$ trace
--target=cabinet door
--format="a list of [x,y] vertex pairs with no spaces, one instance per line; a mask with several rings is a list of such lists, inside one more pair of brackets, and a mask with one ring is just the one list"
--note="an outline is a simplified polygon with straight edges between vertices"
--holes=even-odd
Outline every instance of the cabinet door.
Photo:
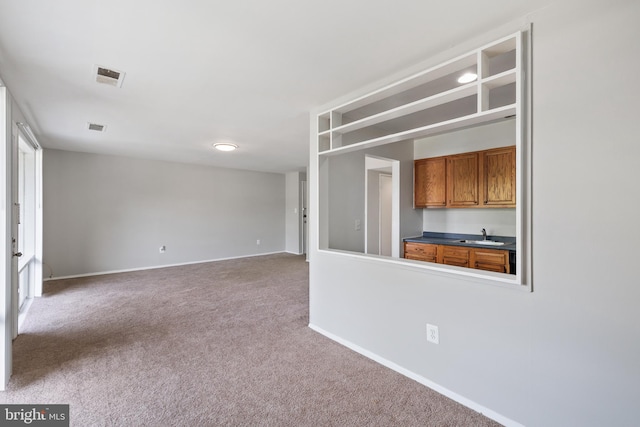
[[509,207],[516,207],[516,153],[515,146],[509,147],[484,151],[482,154],[483,198],[483,206]]
[[465,267],[469,267],[470,265],[469,261],[471,248],[452,246],[443,246],[443,250],[442,263],[447,265],[451,265]]
[[510,274],[509,252],[505,250],[477,249],[473,249],[473,258],[472,267],[478,269]]
[[448,175],[447,186],[448,200],[447,207],[477,207],[479,203],[479,152],[474,152],[450,156],[448,158]]
[[414,168],[414,203],[415,207],[444,207],[446,204],[446,157],[440,157],[438,158],[430,158],[415,161]]
[[410,242],[404,242],[404,256],[406,259],[410,259],[431,262],[437,262],[438,254],[438,245],[433,244],[429,244]]

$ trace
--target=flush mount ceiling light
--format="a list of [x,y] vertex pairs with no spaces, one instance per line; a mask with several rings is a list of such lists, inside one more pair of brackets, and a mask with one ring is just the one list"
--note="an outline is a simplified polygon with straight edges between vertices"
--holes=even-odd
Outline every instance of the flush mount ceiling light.
[[469,83],[476,80],[477,78],[477,74],[469,72],[467,72],[458,78],[458,82],[461,83]]
[[216,143],[212,146],[218,150],[227,152],[236,150],[239,147],[235,144],[231,143]]

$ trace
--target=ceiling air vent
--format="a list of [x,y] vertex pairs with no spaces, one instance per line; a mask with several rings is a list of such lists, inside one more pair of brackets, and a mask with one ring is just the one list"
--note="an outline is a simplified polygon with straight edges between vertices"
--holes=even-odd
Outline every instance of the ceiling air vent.
[[94,69],[95,81],[99,83],[105,84],[116,87],[122,87],[122,85],[125,74],[124,72],[119,71],[96,65],[95,64]]
[[93,123],[88,123],[88,129],[93,131],[104,132],[105,132],[106,128],[106,126],[104,125]]

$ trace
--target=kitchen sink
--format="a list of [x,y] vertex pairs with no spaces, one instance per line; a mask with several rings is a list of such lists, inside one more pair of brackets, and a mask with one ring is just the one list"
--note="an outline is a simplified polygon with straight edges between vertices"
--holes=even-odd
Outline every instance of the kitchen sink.
[[462,240],[459,242],[463,243],[467,243],[483,245],[487,245],[500,246],[505,244],[505,242],[501,242],[488,240]]

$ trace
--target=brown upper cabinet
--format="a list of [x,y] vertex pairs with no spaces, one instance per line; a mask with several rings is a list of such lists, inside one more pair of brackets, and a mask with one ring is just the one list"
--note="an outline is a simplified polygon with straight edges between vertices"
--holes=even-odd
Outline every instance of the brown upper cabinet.
[[516,153],[515,146],[489,150],[482,152],[482,161],[481,163],[483,170],[481,171],[483,192],[483,204],[488,207],[492,206],[499,207],[515,207],[516,203]]
[[416,160],[414,167],[414,203],[416,208],[425,207],[429,208],[438,207],[464,208],[477,207],[487,208],[496,207],[516,207],[515,188],[516,170],[515,166],[516,154],[515,146],[459,154],[448,156]]
[[415,177],[415,207],[442,207],[446,206],[446,157],[438,157],[419,160],[415,161],[414,171]]
[[448,156],[447,193],[448,207],[477,207],[479,203],[479,157],[478,152]]

